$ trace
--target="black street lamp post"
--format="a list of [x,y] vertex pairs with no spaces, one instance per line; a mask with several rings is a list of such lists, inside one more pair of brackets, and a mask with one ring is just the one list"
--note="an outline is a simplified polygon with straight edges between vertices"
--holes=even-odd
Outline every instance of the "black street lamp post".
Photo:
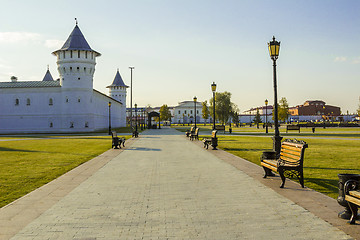
[[133,121],[132,116],[132,74],[134,67],[129,67],[129,68],[131,72],[131,77],[130,92],[130,126],[132,132],[132,119]]
[[216,85],[214,81],[211,85],[211,87],[213,94],[213,130],[215,130],[215,99]]
[[111,102],[108,102],[109,112],[109,135],[111,135]]
[[137,104],[135,103],[134,107],[135,105],[135,130],[137,133],[138,129],[138,125],[137,127],[138,123],[137,108]]
[[197,97],[196,96],[193,98],[194,102],[194,106],[195,114],[194,112],[195,116],[195,129],[197,127],[196,124],[197,123],[196,116],[196,107]]
[[268,43],[268,45],[270,56],[273,61],[273,74],[274,94],[274,118],[275,130],[275,134],[273,138],[273,149],[276,153],[276,155],[280,154],[281,144],[282,137],[281,137],[279,133],[278,118],[278,112],[277,95],[277,91],[276,70],[276,61],[278,58],[279,54],[280,42],[276,41],[274,35],[272,41]]
[[267,114],[267,109],[268,101],[266,98],[265,103],[265,122],[266,126],[265,124],[266,128],[266,133],[268,133],[268,129]]

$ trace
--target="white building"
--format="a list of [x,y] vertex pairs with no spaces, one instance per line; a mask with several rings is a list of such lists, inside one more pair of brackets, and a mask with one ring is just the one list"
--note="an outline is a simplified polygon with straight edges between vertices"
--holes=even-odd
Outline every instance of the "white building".
[[[179,103],[179,105],[174,107],[174,113],[172,122],[176,124],[188,124],[195,123],[195,106],[194,101],[184,101]],[[202,116],[202,103],[198,101],[196,103],[196,122],[199,123],[203,123],[205,122]],[[210,119],[210,118],[205,121],[209,123]]]
[[[268,122],[273,122],[272,118],[273,106],[271,105],[266,105],[268,106],[263,106],[255,108],[252,108],[243,112],[244,113],[239,115],[239,119],[240,123],[251,123],[253,122],[258,111],[259,111],[260,117],[262,122],[266,122],[266,118]],[[267,114],[267,118],[266,116]]]
[[110,97],[94,89],[93,88],[93,77],[95,69],[96,60],[101,54],[90,47],[80,30],[77,24],[60,50],[52,52],[57,58],[58,71],[60,75],[60,79],[54,81],[48,69],[42,81],[18,81],[13,77],[11,82],[0,82],[0,133],[59,132],[89,132],[109,128],[109,113],[111,116],[111,123],[112,127],[121,127],[126,125],[126,86],[122,80],[118,70],[112,84],[109,87]]

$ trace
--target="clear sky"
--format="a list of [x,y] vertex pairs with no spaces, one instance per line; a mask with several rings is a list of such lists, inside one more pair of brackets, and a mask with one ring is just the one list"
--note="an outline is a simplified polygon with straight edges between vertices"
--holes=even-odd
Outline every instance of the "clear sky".
[[239,106],[241,112],[250,108],[263,105],[266,98],[273,104],[273,91],[272,62],[268,53],[267,42],[271,41],[273,34],[281,42],[280,55],[277,62],[278,82],[278,98],[286,97],[291,107],[302,104],[307,100],[322,100],[331,105],[340,106],[343,113],[356,111],[359,103],[360,89],[360,0],[284,0],[280,1],[260,0],[119,0],[115,1],[69,0],[56,1],[34,0],[1,0],[0,17],[0,81],[9,81],[12,75],[17,76],[19,80],[42,80],[48,65],[54,78],[58,78],[56,59],[51,53],[61,47],[75,26],[75,16],[78,20],[80,29],[91,47],[102,54],[97,60],[94,82],[94,88],[108,94],[106,86],[112,84],[118,67],[126,85],[130,85],[130,73],[129,66],[134,66],[133,77],[133,102],[141,106],[145,105],[158,106],[165,104],[172,106],[184,100],[192,100],[195,95],[199,101],[209,100],[212,95],[210,84],[215,81],[220,92],[228,91],[232,93],[232,101]]

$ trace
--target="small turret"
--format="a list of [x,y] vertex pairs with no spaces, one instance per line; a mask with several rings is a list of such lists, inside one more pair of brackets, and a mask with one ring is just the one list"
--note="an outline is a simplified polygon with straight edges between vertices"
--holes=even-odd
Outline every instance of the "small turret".
[[46,73],[42,81],[54,81],[54,80],[49,70],[49,65],[46,72]]
[[124,104],[125,107],[126,105],[126,97],[127,93],[126,88],[127,90],[128,86],[124,84],[124,82],[119,72],[119,69],[118,69],[112,84],[106,87],[109,88],[109,96],[119,101]]

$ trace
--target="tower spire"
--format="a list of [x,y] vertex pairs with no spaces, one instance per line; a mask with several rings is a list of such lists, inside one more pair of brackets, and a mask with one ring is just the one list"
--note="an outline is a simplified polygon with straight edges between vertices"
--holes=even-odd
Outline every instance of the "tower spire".
[[76,17],[75,19],[76,25],[78,25],[78,21]]

